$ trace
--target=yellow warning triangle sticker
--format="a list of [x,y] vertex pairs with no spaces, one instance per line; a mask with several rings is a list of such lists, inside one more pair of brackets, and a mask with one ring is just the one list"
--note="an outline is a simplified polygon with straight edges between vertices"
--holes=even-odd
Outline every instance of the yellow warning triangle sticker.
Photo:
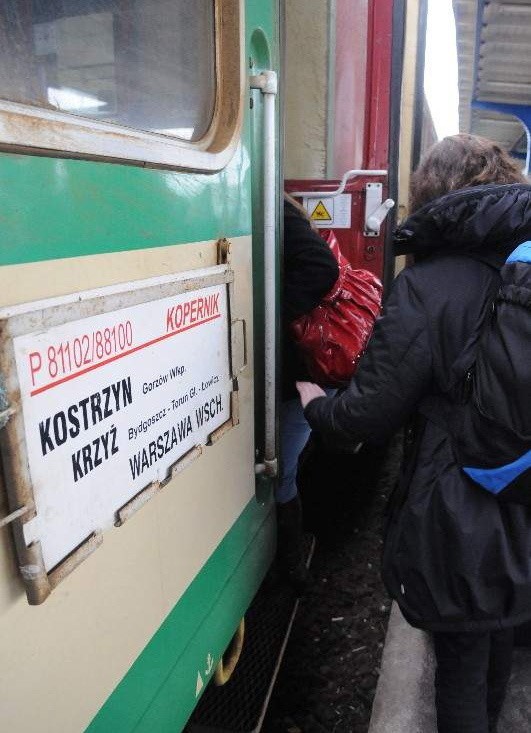
[[332,217],[327,209],[321,199],[317,204],[314,209],[310,215],[310,219],[316,221],[332,221]]

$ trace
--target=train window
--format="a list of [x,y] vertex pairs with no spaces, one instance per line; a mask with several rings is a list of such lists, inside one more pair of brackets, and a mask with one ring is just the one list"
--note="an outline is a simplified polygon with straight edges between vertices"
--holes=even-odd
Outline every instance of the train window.
[[[0,4],[0,99],[0,110],[6,117],[0,142],[59,150],[57,135],[45,134],[60,123],[65,151],[168,163],[169,150],[153,158],[153,132],[167,145],[186,142],[197,153],[219,152],[231,139],[226,126],[236,127],[235,96],[239,99],[241,85],[238,0],[118,0],[3,0]],[[99,151],[90,130],[114,136],[115,143],[102,141]],[[139,156],[139,145],[133,150],[129,141],[145,142],[149,133],[149,150]],[[29,134],[26,140],[14,129],[13,114]],[[30,129],[27,123],[32,112],[43,123]],[[119,146],[115,139],[120,128]]]

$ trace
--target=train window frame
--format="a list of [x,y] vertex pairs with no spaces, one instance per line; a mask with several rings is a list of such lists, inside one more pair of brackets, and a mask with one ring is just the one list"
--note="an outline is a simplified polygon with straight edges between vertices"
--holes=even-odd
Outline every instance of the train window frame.
[[245,88],[243,0],[214,0],[215,74],[215,94],[213,115],[207,131],[200,139],[192,142],[167,135],[39,107],[0,99],[0,151],[4,152],[67,158],[76,158],[134,165],[206,172],[216,172],[224,168],[233,156],[239,141],[243,116]]

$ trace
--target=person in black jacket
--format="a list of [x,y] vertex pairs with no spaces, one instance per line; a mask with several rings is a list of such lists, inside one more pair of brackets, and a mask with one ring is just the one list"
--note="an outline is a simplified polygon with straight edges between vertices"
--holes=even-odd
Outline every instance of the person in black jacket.
[[281,470],[276,493],[278,524],[278,558],[282,568],[296,590],[303,590],[306,571],[302,554],[302,511],[296,483],[298,458],[310,435],[310,428],[305,419],[295,384],[297,379],[308,379],[304,364],[290,333],[290,325],[293,320],[312,311],[332,288],[339,274],[337,261],[326,243],[312,227],[306,213],[294,199],[285,194],[284,207],[284,263],[282,325],[283,329],[282,388],[282,400],[280,411]]
[[413,254],[416,262],[398,275],[351,386],[332,400],[314,384],[298,384],[307,420],[313,429],[336,442],[353,443],[392,435],[400,426],[406,426],[406,450],[400,481],[390,502],[390,517],[386,534],[383,563],[383,581],[411,625],[432,632],[437,666],[435,682],[438,733],[484,733],[495,730],[510,672],[513,627],[531,618],[531,509],[519,504],[503,504],[468,478],[457,464],[451,433],[445,418],[462,397],[463,379],[473,360],[474,344],[500,282],[499,269],[516,246],[531,238],[531,186],[500,147],[483,139],[463,134],[443,139],[428,152],[413,177],[410,205],[412,213],[396,232],[396,252]]

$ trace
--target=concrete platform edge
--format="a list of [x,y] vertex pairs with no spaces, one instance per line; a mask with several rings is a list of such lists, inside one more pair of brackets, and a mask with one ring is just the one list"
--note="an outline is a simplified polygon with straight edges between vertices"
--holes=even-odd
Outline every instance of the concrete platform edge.
[[389,620],[379,676],[368,733],[436,733],[433,683],[434,661],[429,634],[412,627],[405,621],[396,603],[393,603]]

